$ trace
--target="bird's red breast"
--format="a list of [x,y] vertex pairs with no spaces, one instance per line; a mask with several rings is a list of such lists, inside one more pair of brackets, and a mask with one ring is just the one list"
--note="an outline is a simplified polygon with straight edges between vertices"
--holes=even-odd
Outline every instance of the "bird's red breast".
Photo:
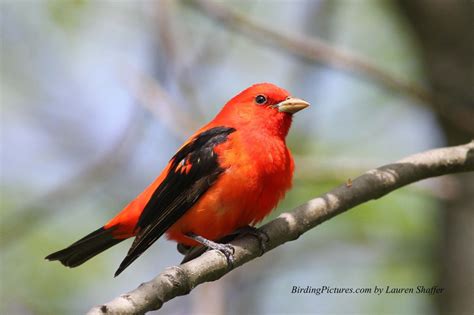
[[115,238],[120,239],[136,236],[134,243],[119,269],[118,273],[125,268],[165,232],[170,239],[186,245],[198,245],[195,241],[185,235],[191,232],[211,240],[216,240],[231,233],[238,228],[261,221],[277,204],[291,186],[294,164],[291,154],[285,142],[292,120],[292,114],[308,106],[305,101],[291,97],[287,91],[269,83],[263,83],[252,86],[240,93],[228,102],[212,121],[196,132],[178,151],[158,178],[116,216],[103,227],[110,230]]
[[238,228],[261,221],[277,204],[291,186],[291,180],[294,168],[292,157],[283,140],[276,137],[270,137],[263,132],[251,139],[246,138],[245,129],[241,130],[237,129],[226,141],[215,148],[220,166],[226,170],[192,208],[167,230],[167,237],[187,245],[197,245],[183,234],[191,232],[209,239],[215,240],[229,234]]
[[134,242],[115,274],[119,274],[166,232],[169,238],[186,245],[198,245],[185,234],[193,234],[211,240],[217,240],[233,232],[239,228],[259,222],[274,208],[291,186],[294,165],[291,154],[285,142],[294,113],[309,106],[307,102],[290,96],[287,91],[269,83],[261,83],[250,87],[228,101],[214,119],[190,137],[170,160],[168,164],[156,180],[131,202],[115,217],[102,227],[91,233],[64,249],[48,255],[47,260],[58,260],[68,267],[76,267],[103,251],[127,238],[135,236]]

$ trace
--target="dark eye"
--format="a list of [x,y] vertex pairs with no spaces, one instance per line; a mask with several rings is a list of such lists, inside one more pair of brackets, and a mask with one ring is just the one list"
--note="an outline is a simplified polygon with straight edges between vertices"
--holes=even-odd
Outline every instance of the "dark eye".
[[267,99],[265,95],[258,95],[257,97],[256,95],[255,102],[260,105],[262,104],[265,104],[267,101]]

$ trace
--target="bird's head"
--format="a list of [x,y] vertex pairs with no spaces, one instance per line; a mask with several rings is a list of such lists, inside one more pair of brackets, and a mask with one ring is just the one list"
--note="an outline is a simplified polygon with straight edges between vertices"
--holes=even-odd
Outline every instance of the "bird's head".
[[273,134],[277,134],[283,137],[286,136],[290,127],[293,114],[309,106],[309,103],[301,99],[291,96],[289,92],[271,83],[260,83],[251,86],[240,93],[228,101],[216,118],[215,121],[247,128],[253,128],[267,131]]

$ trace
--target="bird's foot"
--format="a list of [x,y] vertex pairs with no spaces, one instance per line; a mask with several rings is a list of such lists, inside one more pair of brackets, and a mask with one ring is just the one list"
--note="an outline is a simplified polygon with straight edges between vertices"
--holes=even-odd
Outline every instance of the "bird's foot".
[[237,233],[240,237],[247,235],[250,235],[255,237],[258,239],[261,252],[260,255],[263,255],[267,250],[267,243],[268,243],[270,239],[267,233],[255,227],[248,225],[238,229],[233,233]]
[[178,242],[177,247],[178,252],[182,254],[183,255],[187,255],[189,251],[194,247],[183,244],[179,243]]
[[206,247],[210,249],[216,250],[222,253],[226,257],[227,263],[229,269],[233,269],[235,261],[234,257],[235,249],[232,245],[228,244],[223,244],[214,242],[203,237],[195,234],[193,233],[187,233],[186,236],[198,242]]

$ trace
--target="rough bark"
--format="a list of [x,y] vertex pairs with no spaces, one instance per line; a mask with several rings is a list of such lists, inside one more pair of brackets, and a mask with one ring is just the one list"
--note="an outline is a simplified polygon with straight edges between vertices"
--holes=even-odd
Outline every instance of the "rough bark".
[[[423,179],[453,173],[474,171],[474,141],[464,145],[433,150],[411,156],[392,164],[387,165],[369,171],[350,182],[340,186],[323,195],[297,207],[292,211],[282,215],[260,228],[270,238],[266,245],[267,251],[290,241],[296,240],[299,236],[323,222],[360,204],[383,196],[401,187]],[[217,280],[229,272],[225,257],[222,253],[215,251],[209,251],[201,256],[183,265],[170,267],[152,280],[142,284],[134,290],[122,295],[107,303],[97,306],[90,310],[88,314],[142,314],[148,311],[160,309],[165,302],[178,296],[187,294],[198,285],[202,283]],[[231,243],[235,249],[235,268],[240,266],[260,256],[261,252],[258,240],[250,235],[236,240]]]
[[[399,0],[400,5],[404,13],[413,27],[414,33],[419,41],[428,80],[435,95],[447,95],[458,100],[456,108],[443,106],[440,98],[434,97],[438,107],[447,112],[455,110],[474,112],[474,32],[473,1],[417,0]],[[439,257],[442,263],[440,278],[447,291],[438,301],[442,314],[474,314],[474,210],[474,174],[467,174],[459,177],[459,184],[456,188],[456,198],[443,203],[443,240]],[[438,115],[448,145],[455,145],[466,141],[472,138],[472,133],[468,132],[453,120],[448,120],[444,115]],[[468,118],[469,123],[474,126],[474,119]]]

